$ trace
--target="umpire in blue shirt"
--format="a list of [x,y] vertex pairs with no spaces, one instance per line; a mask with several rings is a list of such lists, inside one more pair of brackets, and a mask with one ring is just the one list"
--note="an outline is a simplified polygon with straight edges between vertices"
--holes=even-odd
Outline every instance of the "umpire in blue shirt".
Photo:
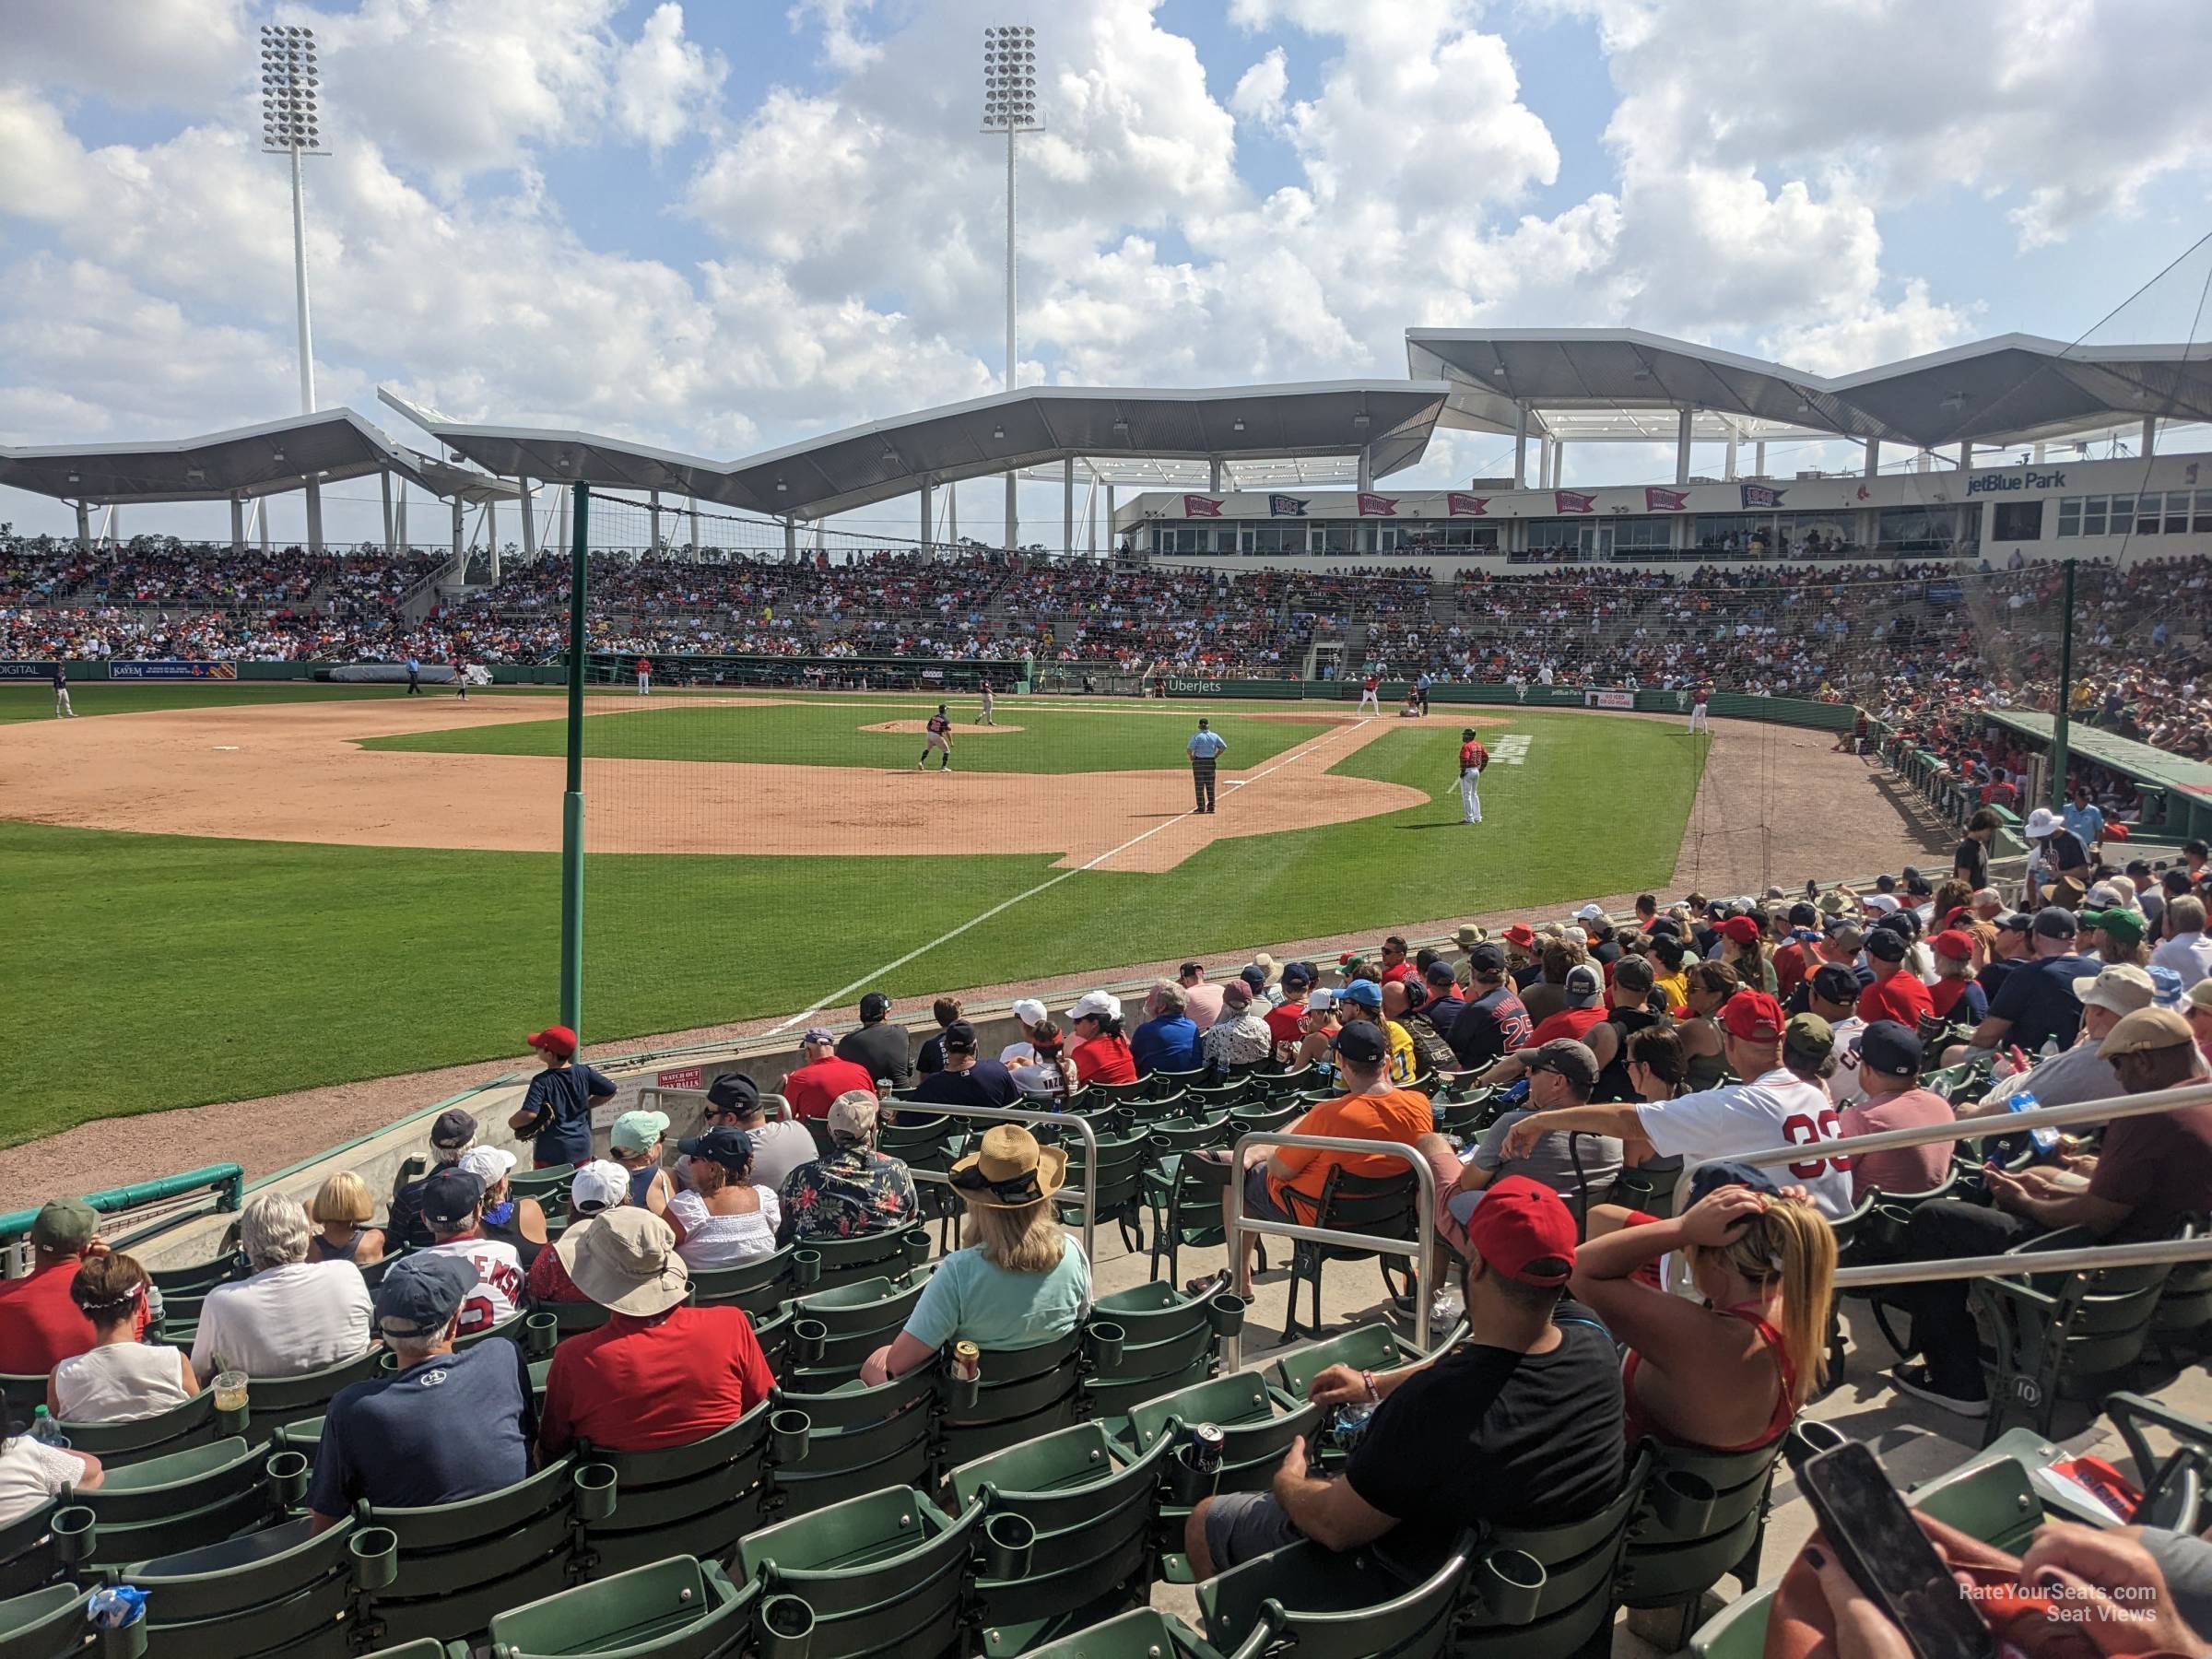
[[1207,719],[1201,717],[1187,747],[1192,767],[1194,795],[1194,812],[1209,814],[1216,812],[1216,773],[1218,758],[1228,747],[1225,739],[1210,729]]

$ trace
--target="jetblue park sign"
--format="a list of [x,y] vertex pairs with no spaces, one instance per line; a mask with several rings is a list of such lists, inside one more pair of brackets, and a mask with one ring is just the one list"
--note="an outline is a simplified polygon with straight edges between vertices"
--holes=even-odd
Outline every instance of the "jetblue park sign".
[[2063,470],[2041,471],[2024,469],[2019,471],[1976,474],[1968,480],[1968,495],[2065,488],[2066,477]]

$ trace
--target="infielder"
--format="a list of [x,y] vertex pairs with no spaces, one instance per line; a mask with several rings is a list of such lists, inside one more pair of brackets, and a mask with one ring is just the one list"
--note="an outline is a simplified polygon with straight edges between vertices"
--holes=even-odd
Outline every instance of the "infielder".
[[994,698],[991,683],[986,677],[982,685],[980,724],[986,726],[994,725]]
[[456,657],[452,663],[451,666],[454,680],[457,699],[465,701],[467,697],[467,685],[465,663],[460,658]]
[[1216,813],[1216,780],[1218,758],[1228,747],[1225,739],[1210,729],[1207,719],[1201,717],[1197,723],[1197,729],[1185,747],[1191,762],[1194,796],[1194,812],[1206,814]]
[[1371,712],[1380,717],[1379,693],[1379,679],[1371,671],[1363,677],[1361,694],[1356,712]]
[[1693,700],[1688,722],[1688,731],[1694,734],[1701,731],[1710,733],[1707,700],[1709,688],[1700,684],[1692,693]]
[[921,758],[917,762],[917,770],[924,770],[927,755],[934,750],[942,753],[940,771],[949,771],[951,759],[950,724],[946,704],[940,703],[926,724],[925,746]]
[[64,717],[73,718],[74,714],[65,663],[57,659],[54,665],[52,679],[55,703],[55,714],[57,718]]
[[637,692],[640,697],[649,696],[650,692],[653,665],[651,660],[641,657],[636,661],[635,669]]
[[1478,789],[1480,774],[1489,762],[1488,751],[1479,740],[1474,728],[1464,728],[1459,759],[1459,787],[1463,803],[1463,824],[1475,825],[1483,821]]

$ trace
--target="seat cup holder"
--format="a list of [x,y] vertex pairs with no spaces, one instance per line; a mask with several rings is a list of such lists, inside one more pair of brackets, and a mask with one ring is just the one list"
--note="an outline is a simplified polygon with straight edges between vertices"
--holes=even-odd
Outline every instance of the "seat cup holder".
[[1218,1470],[1204,1471],[1193,1464],[1188,1445],[1179,1444],[1168,1458],[1168,1483],[1171,1493],[1179,1507],[1193,1508],[1200,1501],[1214,1495],[1218,1483]]
[[768,1420],[773,1458],[778,1465],[791,1465],[804,1461],[807,1453],[810,1440],[811,1419],[806,1412],[789,1408],[772,1411]]
[[809,1604],[801,1597],[786,1593],[768,1596],[760,1605],[758,1617],[760,1632],[760,1652],[763,1659],[807,1659],[817,1618]]
[[1086,1338],[1095,1369],[1112,1371],[1121,1365],[1124,1356],[1126,1335],[1124,1327],[1112,1322],[1099,1321],[1089,1324],[1086,1333]]
[[270,1455],[265,1465],[265,1477],[282,1506],[288,1510],[298,1505],[305,1499],[310,1478],[310,1464],[305,1455],[295,1450],[284,1450]]
[[983,1524],[984,1575],[990,1579],[1005,1581],[1025,1578],[1030,1570],[1037,1530],[1027,1517],[1011,1512],[1004,1511],[987,1516]]
[[552,1355],[559,1337],[558,1316],[550,1312],[538,1312],[525,1315],[524,1335],[525,1349],[533,1359],[544,1359]]
[[930,1240],[926,1229],[915,1228],[907,1230],[900,1235],[900,1247],[909,1272],[918,1269],[928,1262],[930,1252]]
[[1529,1624],[1536,1618],[1548,1574],[1540,1561],[1524,1550],[1505,1548],[1491,1552],[1476,1563],[1477,1587],[1486,1612],[1498,1623],[1514,1626]]
[[963,1377],[953,1373],[947,1362],[940,1385],[942,1398],[947,1410],[956,1414],[975,1410],[980,1401],[981,1377]]
[[97,1517],[92,1508],[79,1504],[62,1509],[55,1514],[50,1528],[55,1554],[66,1566],[78,1567],[89,1561],[97,1546]]
[[794,1285],[801,1287],[812,1286],[819,1282],[822,1273],[822,1257],[818,1249],[802,1248],[794,1251],[791,1263],[792,1276]]
[[791,1327],[790,1340],[794,1352],[803,1363],[819,1363],[826,1356],[829,1330],[825,1322],[809,1318],[795,1320]]
[[1226,1338],[1241,1333],[1249,1306],[1248,1299],[1228,1292],[1222,1292],[1210,1299],[1206,1309],[1207,1321],[1215,1335]]
[[371,1526],[356,1532],[347,1542],[355,1583],[361,1591],[371,1592],[388,1589],[396,1580],[398,1539],[390,1528]]
[[614,1467],[605,1463],[594,1462],[577,1465],[572,1474],[572,1486],[577,1513],[586,1523],[604,1521],[614,1512],[617,1504],[618,1475]]
[[1702,1534],[1708,1526],[1718,1497],[1713,1488],[1702,1477],[1677,1470],[1665,1470],[1659,1474],[1650,1488],[1650,1507],[1653,1514],[1668,1532],[1680,1536]]

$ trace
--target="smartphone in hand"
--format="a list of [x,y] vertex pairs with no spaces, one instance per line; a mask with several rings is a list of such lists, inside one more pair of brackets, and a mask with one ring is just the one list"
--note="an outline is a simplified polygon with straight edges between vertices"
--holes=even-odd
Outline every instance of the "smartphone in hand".
[[1872,1453],[1862,1442],[1848,1441],[1806,1459],[1796,1469],[1797,1478],[1818,1518],[1823,1537],[1857,1586],[1888,1615],[1919,1659],[1994,1659],[1997,1645],[1984,1619],[1941,1559]]

